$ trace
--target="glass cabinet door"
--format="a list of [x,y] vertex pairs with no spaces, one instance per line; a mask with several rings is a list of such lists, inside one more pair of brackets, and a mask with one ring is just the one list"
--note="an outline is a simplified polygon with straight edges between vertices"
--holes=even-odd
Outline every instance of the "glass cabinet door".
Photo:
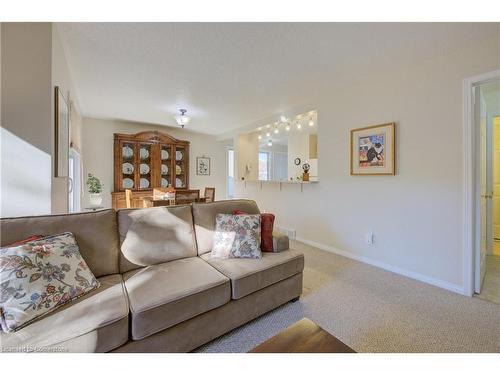
[[172,185],[171,172],[172,166],[172,162],[173,150],[171,146],[161,144],[160,147],[160,187],[166,188]]
[[135,177],[134,179],[135,171],[135,152],[136,154],[135,144],[132,142],[122,142],[121,147],[121,189],[135,189]]
[[152,188],[152,152],[153,152],[151,143],[139,143],[138,159],[138,170],[136,176],[138,176],[138,189],[148,189]]
[[181,189],[187,187],[187,172],[188,174],[186,159],[187,161],[186,148],[177,146],[175,148],[175,188]]

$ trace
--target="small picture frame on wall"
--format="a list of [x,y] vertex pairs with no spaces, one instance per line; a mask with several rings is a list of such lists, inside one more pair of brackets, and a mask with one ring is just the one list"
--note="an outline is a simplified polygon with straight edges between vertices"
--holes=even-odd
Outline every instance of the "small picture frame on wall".
[[210,169],[211,167],[210,162],[210,158],[208,157],[203,156],[201,157],[197,157],[196,160],[196,174],[199,175],[210,175]]
[[355,129],[350,131],[350,175],[395,175],[395,122]]
[[54,133],[55,139],[54,146],[55,144],[54,155],[54,177],[68,177],[69,159],[69,147],[70,143],[69,138],[69,107],[65,98],[58,86],[56,86],[54,91],[55,115],[55,129]]

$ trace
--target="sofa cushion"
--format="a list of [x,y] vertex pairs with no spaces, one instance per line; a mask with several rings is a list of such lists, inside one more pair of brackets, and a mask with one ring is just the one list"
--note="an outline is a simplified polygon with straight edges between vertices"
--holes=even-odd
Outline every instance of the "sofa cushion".
[[197,256],[191,208],[188,204],[182,206],[149,208],[145,209],[128,209],[118,211],[118,222],[121,246],[120,268],[122,273],[145,266],[158,264],[182,258]]
[[192,257],[130,271],[124,274],[125,285],[129,298],[131,314],[131,335],[133,340],[139,340],[229,302],[231,293],[229,279],[198,257]]
[[216,223],[216,214],[231,214],[235,210],[243,211],[249,214],[261,214],[255,202],[251,200],[227,200],[208,203],[193,203],[192,208],[194,225],[196,234],[196,238],[198,253],[200,255],[211,251],[213,246],[213,240]]
[[97,277],[119,273],[118,265],[119,247],[115,210],[107,210],[85,213],[9,218],[0,219],[0,246],[5,246],[33,235],[53,235],[66,232],[70,232],[74,234],[82,256],[93,273]]
[[45,237],[17,246],[0,248],[0,324],[3,331],[12,332],[20,329],[34,320],[78,298],[99,287],[99,283],[88,267],[81,255],[73,234],[67,232],[63,234]]
[[261,258],[260,240],[261,230],[260,215],[238,215],[216,214],[216,230],[214,236],[213,248],[211,252],[211,258]]
[[203,255],[200,257],[231,280],[232,299],[238,299],[299,273],[304,269],[304,257],[302,253],[294,250],[287,250],[279,253],[262,253],[262,259],[241,259],[237,258],[229,259],[217,259],[211,258],[209,253]]
[[50,349],[55,347],[57,351],[88,352],[98,351],[102,352],[111,350],[125,343],[128,339],[128,319],[129,307],[121,275],[117,274],[98,278],[101,287],[67,304],[14,333],[0,332],[0,351],[21,351],[25,350],[54,351]]

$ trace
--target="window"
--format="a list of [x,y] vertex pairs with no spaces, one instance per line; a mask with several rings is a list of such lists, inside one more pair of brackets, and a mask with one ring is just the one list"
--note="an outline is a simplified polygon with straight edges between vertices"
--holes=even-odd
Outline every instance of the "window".
[[69,200],[69,212],[72,213],[81,211],[80,200],[82,188],[81,185],[81,157],[79,153],[74,149],[70,147],[69,160]]

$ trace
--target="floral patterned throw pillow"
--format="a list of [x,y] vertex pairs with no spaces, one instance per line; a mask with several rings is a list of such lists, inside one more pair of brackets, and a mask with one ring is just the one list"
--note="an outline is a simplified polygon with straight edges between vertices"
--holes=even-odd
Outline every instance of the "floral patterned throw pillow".
[[260,215],[239,215],[217,214],[216,219],[216,230],[214,235],[213,248],[211,254],[211,258],[261,258],[260,242],[261,232]]
[[20,245],[0,248],[0,324],[3,331],[10,332],[18,330],[27,325],[35,319],[52,311],[60,306],[81,296],[99,287],[99,283],[80,254],[74,235],[68,232],[61,234],[37,239]]

